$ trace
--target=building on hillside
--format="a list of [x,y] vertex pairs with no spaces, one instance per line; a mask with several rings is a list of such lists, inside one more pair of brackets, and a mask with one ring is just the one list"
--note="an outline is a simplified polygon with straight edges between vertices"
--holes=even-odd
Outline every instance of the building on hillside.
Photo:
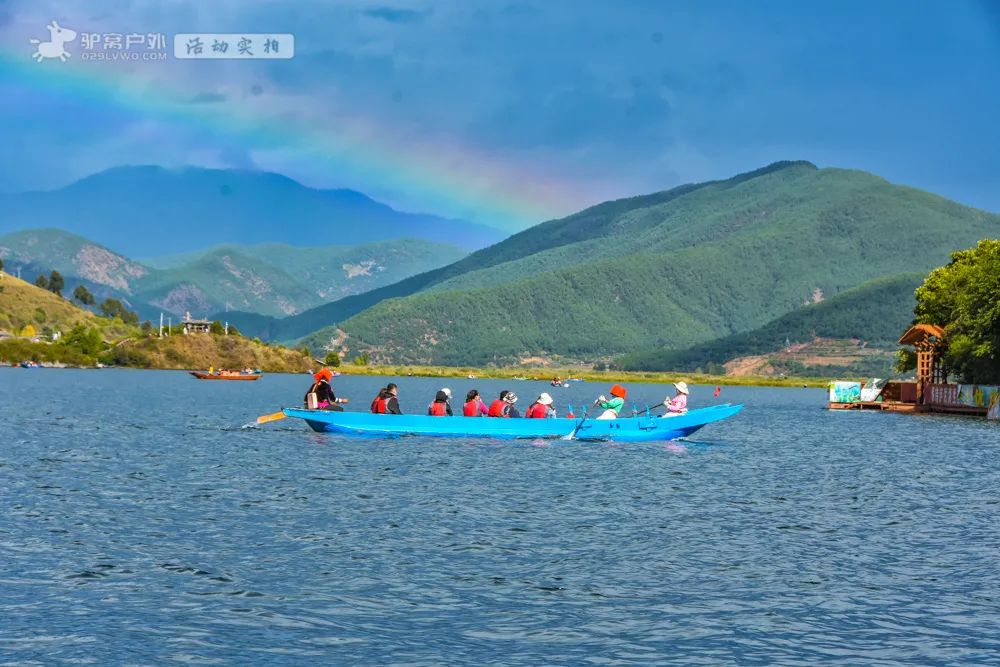
[[183,326],[183,332],[186,336],[188,334],[201,333],[205,334],[210,333],[210,329],[212,322],[208,320],[197,320],[192,318],[190,312],[186,312],[182,322]]

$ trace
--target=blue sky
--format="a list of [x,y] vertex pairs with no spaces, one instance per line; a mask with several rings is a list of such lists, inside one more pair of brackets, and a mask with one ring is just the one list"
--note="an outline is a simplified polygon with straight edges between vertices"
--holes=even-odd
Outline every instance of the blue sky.
[[[118,63],[44,61],[16,84],[0,80],[0,144],[13,148],[0,155],[0,191],[58,187],[100,169],[125,164],[201,165],[281,171],[312,186],[356,188],[401,208],[458,216],[514,229],[606,199],[645,193],[688,182],[725,177],[781,159],[806,159],[823,166],[858,168],[989,210],[1000,211],[1000,4],[991,1],[921,2],[655,2],[483,1],[289,2],[125,0],[0,0],[0,38],[5,59],[30,58],[29,37],[44,37],[50,19],[85,31],[232,32],[287,32],[295,34],[297,55],[289,61]],[[61,95],[46,79],[59,66],[114,86],[170,90],[176,103],[224,114],[228,108],[249,115],[265,129],[231,134],[179,121],[174,114]],[[355,138],[385,145],[377,167],[339,154],[332,140],[322,160],[268,127],[302,128],[306,137],[319,137],[335,126]],[[443,174],[436,190],[392,174],[397,146],[408,168]],[[493,204],[506,198],[518,201],[512,215]]]

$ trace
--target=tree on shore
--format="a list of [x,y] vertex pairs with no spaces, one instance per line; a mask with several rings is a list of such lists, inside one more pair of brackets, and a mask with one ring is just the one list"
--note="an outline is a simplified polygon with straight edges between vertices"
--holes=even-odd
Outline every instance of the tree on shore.
[[968,383],[990,384],[1000,382],[1000,240],[984,239],[974,248],[953,253],[950,263],[931,272],[915,293],[917,304],[914,312],[918,323],[935,324],[943,327],[946,333],[943,360],[946,369]]
[[73,297],[84,306],[93,306],[96,302],[94,297],[84,285],[78,285],[73,292]]
[[339,367],[341,364],[341,358],[339,353],[335,351],[330,351],[325,355],[324,360],[324,365],[332,367]]
[[44,274],[40,274],[35,281],[36,286],[42,289],[48,289],[48,278]]

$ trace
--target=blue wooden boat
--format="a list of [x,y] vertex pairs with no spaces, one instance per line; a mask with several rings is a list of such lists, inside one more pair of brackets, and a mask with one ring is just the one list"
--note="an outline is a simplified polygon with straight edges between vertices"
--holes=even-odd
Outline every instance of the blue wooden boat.
[[422,415],[394,415],[285,408],[282,412],[288,417],[303,419],[314,431],[359,436],[390,437],[410,435],[434,437],[490,438],[511,439],[552,439],[570,436],[579,425],[575,438],[580,440],[623,441],[664,441],[688,436],[706,425],[733,416],[742,409],[742,405],[723,404],[689,411],[680,415],[664,417],[640,415],[636,417],[609,420],[556,418],[548,419],[508,419],[458,416],[450,417],[434,417]]

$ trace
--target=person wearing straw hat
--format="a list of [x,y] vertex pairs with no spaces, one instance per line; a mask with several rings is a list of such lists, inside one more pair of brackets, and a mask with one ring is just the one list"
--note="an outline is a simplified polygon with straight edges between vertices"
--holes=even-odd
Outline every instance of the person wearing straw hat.
[[663,404],[666,408],[667,412],[663,416],[671,416],[681,414],[687,412],[687,403],[689,391],[688,386],[685,382],[681,381],[673,384],[676,390],[674,398],[665,398]]
[[610,390],[611,400],[602,395],[596,401],[598,407],[605,411],[596,418],[600,420],[617,419],[624,405],[624,402],[627,396],[627,390],[619,384],[614,384]]
[[543,418],[555,416],[555,411],[552,406],[553,400],[549,394],[542,392],[536,400],[528,409],[525,414],[525,418]]

